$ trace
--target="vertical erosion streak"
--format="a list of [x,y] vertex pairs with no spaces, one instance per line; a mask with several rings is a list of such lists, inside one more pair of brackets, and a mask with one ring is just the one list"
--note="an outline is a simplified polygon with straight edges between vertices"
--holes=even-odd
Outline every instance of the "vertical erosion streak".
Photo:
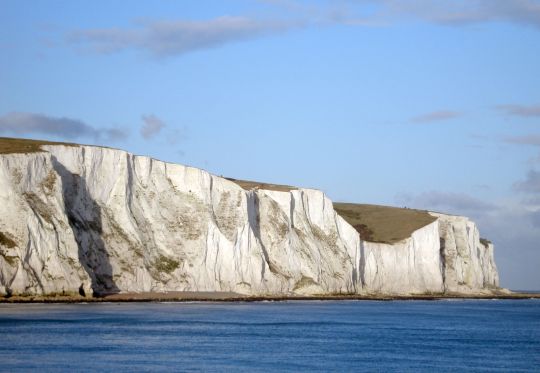
[[125,189],[126,193],[126,205],[129,212],[129,216],[132,221],[134,216],[132,209],[133,196],[134,178],[133,174],[134,162],[133,156],[126,152],[126,168],[128,178]]
[[289,192],[291,201],[290,202],[290,228],[294,228],[294,215],[296,206],[296,202],[295,197],[293,191]]
[[365,288],[366,286],[365,274],[366,268],[366,261],[365,246],[364,241],[363,241],[360,236],[359,242],[360,248],[359,274],[362,288]]
[[[109,255],[102,237],[102,219],[101,208],[89,193],[85,178],[70,172],[53,156],[52,161],[53,167],[60,176],[62,183],[62,191],[65,211],[78,246],[78,253],[79,261],[91,279],[91,287],[95,296],[117,293],[121,292],[114,282],[112,268]],[[80,284],[82,290],[85,284]]]
[[249,225],[258,243],[260,244],[265,262],[266,265],[263,265],[262,268],[261,279],[263,279],[265,274],[265,269],[267,265],[271,271],[269,255],[266,248],[262,241],[261,237],[260,218],[259,203],[259,199],[256,191],[252,190],[247,192],[247,205],[248,219]]
[[446,284],[446,266],[445,247],[446,243],[445,238],[441,237],[439,232],[440,249],[439,253],[440,257],[440,266],[441,274],[442,278],[443,288],[446,292],[447,287]]

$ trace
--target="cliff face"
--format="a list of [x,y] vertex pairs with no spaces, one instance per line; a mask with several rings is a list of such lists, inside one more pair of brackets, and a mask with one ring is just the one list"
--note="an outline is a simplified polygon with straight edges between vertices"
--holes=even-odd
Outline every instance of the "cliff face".
[[494,247],[489,241],[481,240],[478,229],[468,218],[431,213],[438,217],[442,260],[444,265],[442,270],[446,292],[468,292],[472,289],[496,289],[499,285],[499,279],[494,257]]
[[284,191],[257,189],[245,190],[235,183],[194,168],[166,163],[116,150],[99,147],[44,145],[43,152],[0,155],[0,294],[101,293],[159,291],[228,291],[256,295],[355,293],[413,294],[436,292],[481,293],[499,286],[492,245],[480,244],[477,228],[467,218],[436,214],[437,220],[415,231],[410,237],[395,244],[381,244],[368,242],[334,210],[332,202],[320,191],[308,189]]

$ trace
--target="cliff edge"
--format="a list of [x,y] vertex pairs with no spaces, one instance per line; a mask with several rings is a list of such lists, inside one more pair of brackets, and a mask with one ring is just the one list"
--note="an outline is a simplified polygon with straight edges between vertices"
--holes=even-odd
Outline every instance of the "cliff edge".
[[290,295],[365,294],[409,295],[430,293],[489,294],[500,287],[493,255],[493,244],[480,238],[477,227],[468,218],[421,211],[368,205],[334,204],[322,191],[250,182],[222,178],[196,168],[167,163],[110,148],[0,138],[0,282],[0,295],[80,294],[86,296],[103,294],[171,291],[232,292],[249,295],[286,296]]

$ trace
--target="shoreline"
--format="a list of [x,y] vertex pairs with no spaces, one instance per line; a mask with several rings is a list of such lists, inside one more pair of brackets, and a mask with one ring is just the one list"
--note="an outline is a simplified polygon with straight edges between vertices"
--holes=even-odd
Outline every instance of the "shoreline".
[[178,292],[154,293],[129,293],[113,294],[90,297],[68,295],[44,296],[13,296],[0,298],[0,304],[51,303],[123,303],[182,302],[206,302],[229,303],[252,302],[275,302],[298,301],[342,301],[346,300],[363,301],[413,301],[461,300],[508,300],[531,299],[540,299],[540,293],[519,293],[515,292],[492,294],[429,294],[407,295],[324,295],[302,296],[249,296],[235,293],[215,292]]

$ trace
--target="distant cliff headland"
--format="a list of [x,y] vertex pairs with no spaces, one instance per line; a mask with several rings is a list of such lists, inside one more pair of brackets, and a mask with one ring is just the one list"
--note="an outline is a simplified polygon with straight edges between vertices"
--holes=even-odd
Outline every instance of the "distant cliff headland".
[[491,242],[481,238],[476,225],[466,217],[410,209],[332,202],[323,192],[316,190],[222,178],[200,169],[168,163],[110,148],[17,139],[0,138],[0,297],[50,297],[61,295],[84,299],[103,295],[142,294],[192,293],[237,294],[241,297],[348,296],[373,297],[446,296],[486,296],[505,293],[500,287]]

